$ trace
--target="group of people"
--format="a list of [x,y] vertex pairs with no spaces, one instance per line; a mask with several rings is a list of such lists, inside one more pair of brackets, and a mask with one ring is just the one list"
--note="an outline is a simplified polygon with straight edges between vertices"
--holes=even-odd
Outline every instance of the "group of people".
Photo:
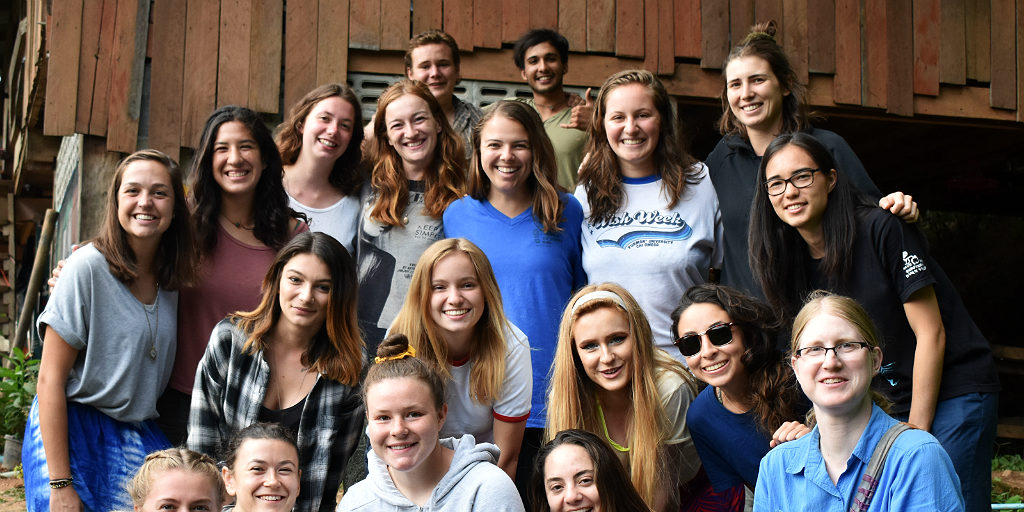
[[[344,84],[321,85],[294,106],[274,137],[254,111],[225,106],[210,115],[186,178],[173,160],[154,150],[137,151],[119,163],[109,192],[106,222],[99,237],[70,256],[37,323],[45,335],[38,391],[25,436],[24,474],[29,510],[109,510],[219,507],[234,499],[237,510],[676,510],[709,511],[834,509],[985,510],[999,386],[987,344],[914,227],[918,206],[901,192],[882,197],[843,138],[811,127],[802,89],[770,25],[756,27],[724,62],[722,140],[704,164],[685,152],[666,87],[650,72],[627,69],[608,78],[593,101],[564,93],[569,43],[553,30],[531,30],[514,45],[514,61],[534,93],[532,101],[502,100],[481,110],[453,96],[459,77],[459,50],[451,36],[433,29],[412,39],[406,58],[406,78],[385,89],[365,130],[356,94]],[[365,434],[367,476],[337,497],[345,469]],[[873,451],[898,419],[914,426],[891,443],[888,462],[873,475]]]

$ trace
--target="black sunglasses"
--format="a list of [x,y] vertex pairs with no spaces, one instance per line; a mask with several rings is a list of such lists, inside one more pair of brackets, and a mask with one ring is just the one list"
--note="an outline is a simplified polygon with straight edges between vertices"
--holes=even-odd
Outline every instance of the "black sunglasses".
[[731,327],[735,324],[733,322],[712,326],[703,332],[695,334],[688,334],[678,338],[673,343],[679,350],[683,356],[690,357],[699,354],[701,350],[701,336],[706,334],[709,340],[714,346],[719,347],[729,344],[733,339]]

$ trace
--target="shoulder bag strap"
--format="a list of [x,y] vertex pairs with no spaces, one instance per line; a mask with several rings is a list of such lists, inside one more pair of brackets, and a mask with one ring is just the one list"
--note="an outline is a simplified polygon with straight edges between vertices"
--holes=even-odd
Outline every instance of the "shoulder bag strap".
[[915,427],[902,422],[893,426],[885,433],[876,446],[859,486],[850,505],[849,512],[866,512],[876,489],[879,477],[884,467],[888,452],[900,434]]

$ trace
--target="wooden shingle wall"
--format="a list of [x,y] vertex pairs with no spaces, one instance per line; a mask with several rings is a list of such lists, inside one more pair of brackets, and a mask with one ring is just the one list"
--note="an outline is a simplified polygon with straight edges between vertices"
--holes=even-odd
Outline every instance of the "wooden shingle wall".
[[[833,107],[874,108],[863,112],[909,116],[924,114],[977,119],[1023,121],[1019,107],[1024,99],[1024,0],[412,0],[381,0],[63,0],[55,3],[50,29],[45,125],[46,134],[85,133],[107,137],[108,150],[134,151],[139,119],[143,63],[149,46],[151,63],[150,145],[176,156],[179,146],[194,146],[204,120],[217,105],[238,104],[273,114],[296,101],[316,85],[344,79],[349,71],[401,73],[401,52],[412,35],[428,28],[442,28],[454,36],[463,51],[463,76],[472,80],[519,80],[507,46],[528,28],[554,28],[567,36],[572,53],[568,84],[597,86],[612,72],[626,68],[645,68],[661,75],[673,95],[715,99],[721,91],[721,64],[731,48],[744,39],[751,24],[773,19],[800,80],[810,84],[810,103]],[[38,44],[39,36],[29,36],[28,45]]]

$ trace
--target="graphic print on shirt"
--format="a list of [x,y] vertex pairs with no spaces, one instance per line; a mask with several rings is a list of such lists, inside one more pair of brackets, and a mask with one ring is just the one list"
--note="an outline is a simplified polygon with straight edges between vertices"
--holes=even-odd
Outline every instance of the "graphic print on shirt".
[[612,247],[627,249],[646,247],[654,247],[689,239],[694,231],[678,212],[671,212],[668,216],[664,212],[641,210],[634,212],[625,212],[613,216],[607,221],[596,224],[587,223],[590,235],[599,230],[605,230],[597,241],[598,246],[603,248]]
[[903,269],[905,274],[905,278],[909,278],[919,272],[927,270],[927,268],[922,260],[916,255],[910,254],[906,251],[902,251],[902,259],[904,263]]
[[879,372],[879,376],[883,378],[888,381],[891,386],[895,387],[899,383],[899,379],[895,379],[887,377],[887,375],[893,374],[896,363],[894,362],[890,362],[882,365]]

